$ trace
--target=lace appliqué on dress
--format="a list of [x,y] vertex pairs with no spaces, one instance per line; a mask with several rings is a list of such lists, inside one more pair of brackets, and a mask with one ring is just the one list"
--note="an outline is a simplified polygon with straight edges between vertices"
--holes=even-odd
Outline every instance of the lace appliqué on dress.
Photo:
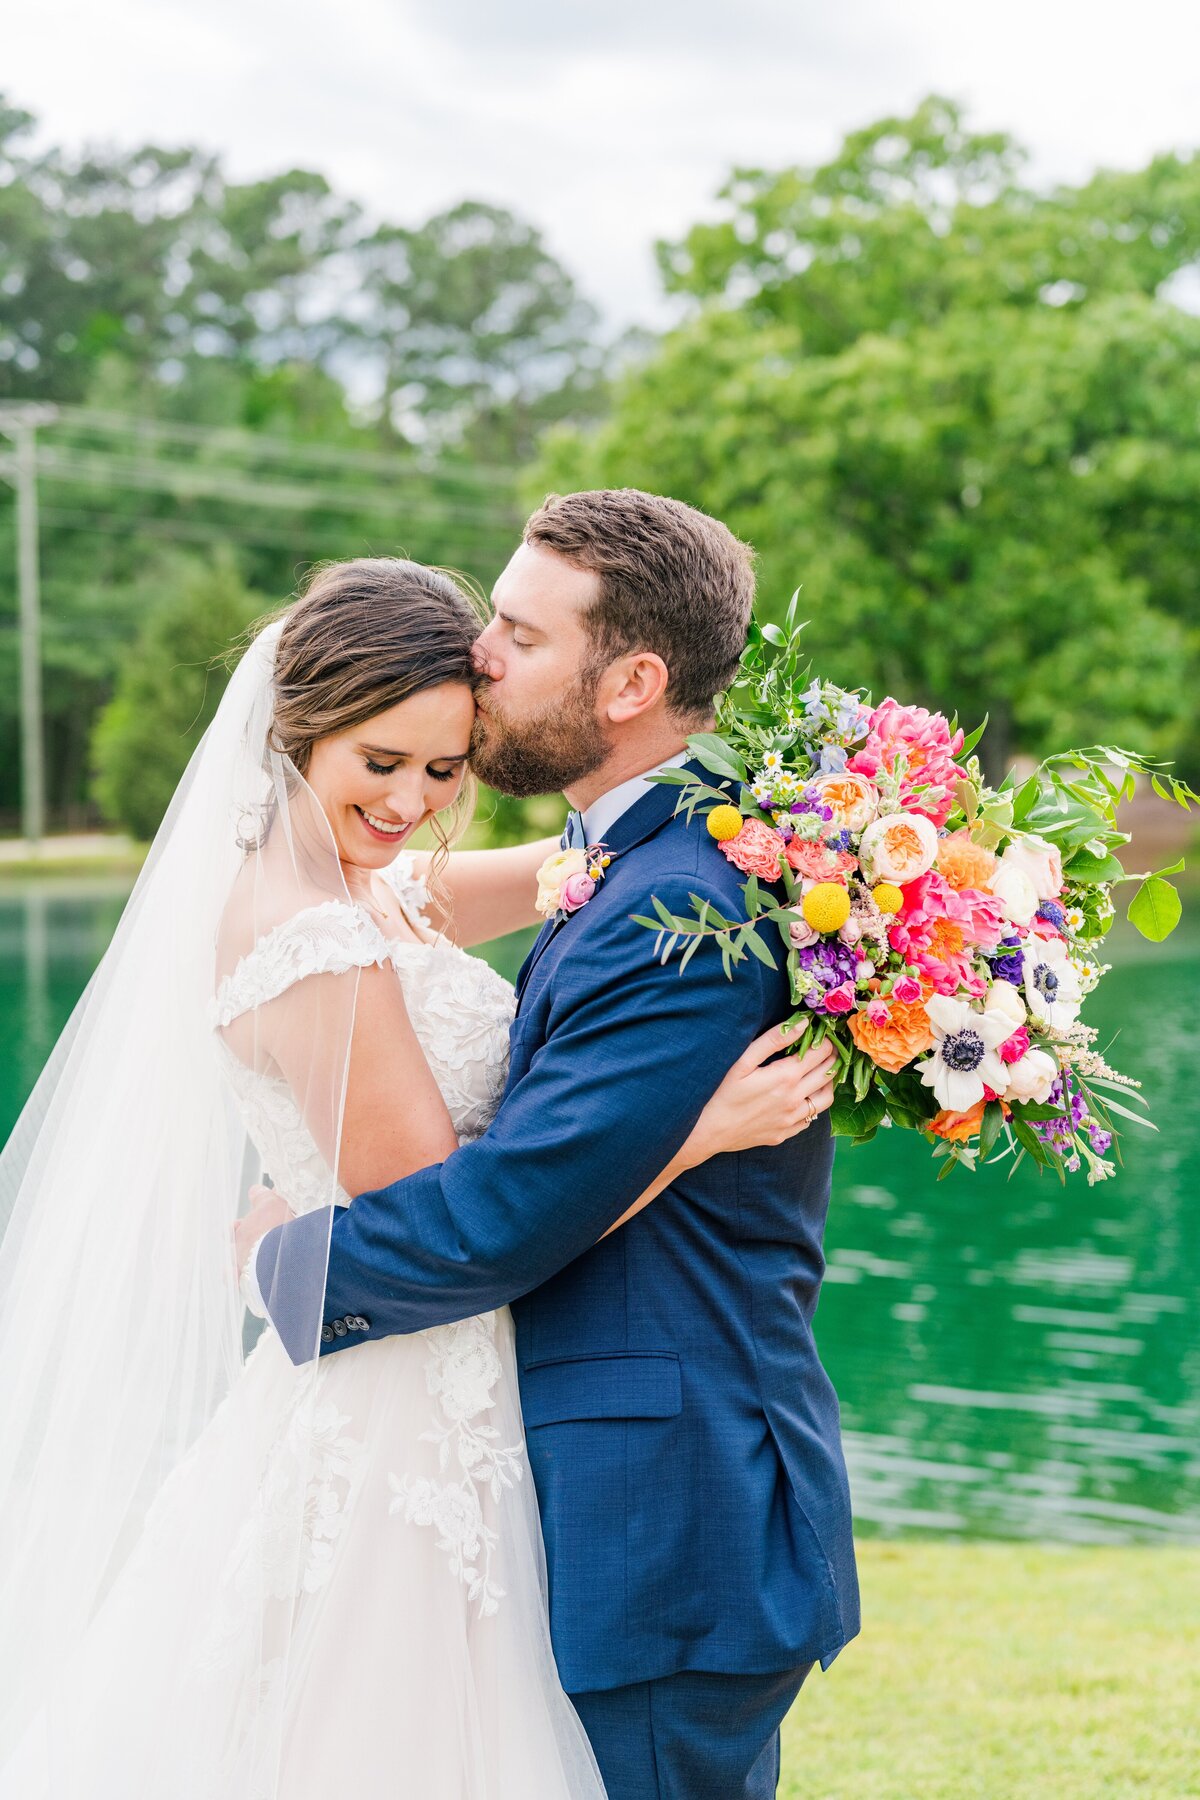
[[413,860],[410,852],[402,851],[391,864],[379,871],[380,877],[391,889],[409,922],[422,929],[432,929],[426,910],[430,902],[428,887],[424,880],[415,874]]
[[300,980],[319,973],[345,973],[350,969],[389,962],[389,941],[361,908],[347,901],[333,900],[300,911],[261,937],[220,984],[209,1011],[212,1026],[224,1029],[243,1013],[275,999]]
[[199,1669],[220,1667],[244,1637],[248,1617],[261,1615],[271,1599],[291,1605],[300,1595],[317,1593],[332,1577],[338,1542],[347,1527],[364,1472],[367,1446],[345,1430],[352,1420],[329,1398],[303,1385],[297,1389],[281,1431],[267,1455],[252,1514],[235,1540],[220,1586],[222,1604],[195,1657]]
[[389,1475],[392,1514],[401,1513],[407,1523],[436,1528],[438,1548],[448,1555],[451,1572],[467,1587],[469,1601],[478,1603],[480,1618],[494,1614],[506,1591],[491,1576],[492,1555],[499,1537],[484,1519],[482,1497],[485,1493],[498,1504],[503,1491],[523,1479],[522,1445],[500,1446],[496,1428],[476,1421],[494,1406],[492,1394],[503,1369],[495,1345],[495,1317],[489,1314],[421,1333],[430,1348],[425,1374],[430,1392],[438,1398],[440,1414],[421,1438],[437,1445],[440,1471],[447,1472],[456,1461],[460,1479],[439,1482],[425,1477]]

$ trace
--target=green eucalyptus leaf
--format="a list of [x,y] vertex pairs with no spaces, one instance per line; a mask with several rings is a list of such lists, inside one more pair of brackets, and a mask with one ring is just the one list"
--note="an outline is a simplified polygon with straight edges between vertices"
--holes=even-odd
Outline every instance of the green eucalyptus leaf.
[[744,783],[748,776],[747,765],[738,753],[731,748],[723,738],[711,733],[703,733],[688,737],[688,749],[707,771]]
[[742,934],[741,941],[761,963],[774,971],[777,966],[766,946],[754,928],[748,926]]

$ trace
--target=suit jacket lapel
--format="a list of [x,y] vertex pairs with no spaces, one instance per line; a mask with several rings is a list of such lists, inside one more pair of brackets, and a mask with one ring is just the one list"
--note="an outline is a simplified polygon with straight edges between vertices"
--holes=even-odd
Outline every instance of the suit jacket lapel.
[[[656,784],[615,821],[604,841],[604,847],[614,861],[660,830],[674,815],[679,789],[673,784]],[[547,922],[536,940],[519,974],[517,985],[518,1007],[535,967],[556,935],[569,921]],[[696,762],[684,765],[689,773],[697,774],[714,786],[722,785]]]

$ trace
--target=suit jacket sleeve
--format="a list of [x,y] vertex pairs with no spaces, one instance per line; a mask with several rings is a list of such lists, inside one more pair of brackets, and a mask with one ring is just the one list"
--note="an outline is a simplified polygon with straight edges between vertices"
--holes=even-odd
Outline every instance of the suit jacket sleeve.
[[[445,1160],[339,1208],[332,1229],[323,1317],[367,1317],[370,1337],[406,1333],[491,1310],[534,1288],[592,1246],[671,1161],[731,1064],[778,1010],[777,977],[750,957],[727,980],[715,945],[702,946],[681,975],[677,960],[663,968],[654,955],[654,935],[621,915],[590,931],[586,958],[566,951],[556,973],[546,1037],[485,1135]],[[267,1233],[258,1252],[257,1273],[272,1321],[294,1361],[311,1358],[313,1345],[292,1340],[287,1293],[272,1293],[272,1277],[284,1233],[325,1232],[329,1220],[324,1209]],[[704,882],[656,881],[655,892],[674,911],[689,913],[688,892],[705,895]],[[708,897],[727,909],[730,897],[711,891]],[[310,1321],[310,1303],[295,1310]]]

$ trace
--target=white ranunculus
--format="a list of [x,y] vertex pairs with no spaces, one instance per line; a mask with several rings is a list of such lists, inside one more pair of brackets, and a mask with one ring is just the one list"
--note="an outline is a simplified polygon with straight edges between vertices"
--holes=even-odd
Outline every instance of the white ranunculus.
[[916,1067],[923,1083],[933,1091],[942,1109],[965,1113],[984,1097],[985,1087],[1002,1094],[1008,1085],[1008,1072],[998,1055],[999,1046],[1012,1034],[1008,1019],[1000,1012],[989,1014],[965,1002],[936,994],[925,1001],[925,1009],[937,1036],[932,1054]]
[[1053,1057],[1043,1050],[1032,1048],[1015,1063],[1008,1066],[1009,1083],[1006,1098],[1011,1101],[1034,1102],[1041,1103],[1047,1099],[1059,1071]]
[[1001,866],[1019,869],[1030,878],[1039,901],[1057,898],[1062,891],[1064,878],[1060,851],[1057,846],[1034,834],[1026,834],[1015,839],[1007,846],[1000,859]]
[[1004,915],[1011,923],[1023,927],[1029,925],[1036,913],[1039,903],[1037,892],[1029,875],[1014,864],[1006,864],[1002,859],[988,882],[989,891],[1000,900]]
[[985,1003],[985,1012],[1000,1013],[1011,1022],[1010,1035],[1026,1022],[1027,1011],[1019,991],[1015,985],[1005,980],[995,980],[989,990]]
[[1083,998],[1078,976],[1071,963],[1067,947],[1061,938],[1045,939],[1032,937],[1023,949],[1023,969],[1025,996],[1032,1018],[1054,1030],[1063,1030],[1075,1022]]

